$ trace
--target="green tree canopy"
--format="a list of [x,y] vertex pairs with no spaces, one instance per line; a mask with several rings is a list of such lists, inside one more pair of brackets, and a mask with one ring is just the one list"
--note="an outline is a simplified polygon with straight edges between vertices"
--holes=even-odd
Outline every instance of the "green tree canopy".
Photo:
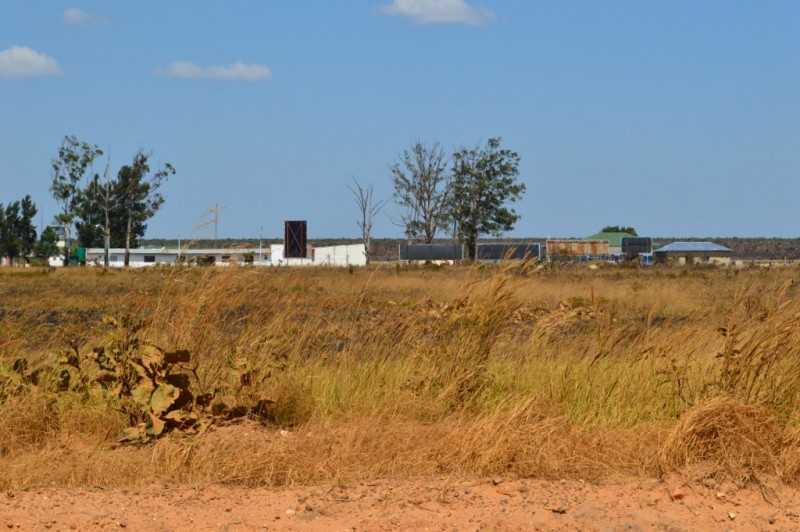
[[22,200],[15,201],[4,208],[0,205],[0,255],[9,257],[13,264],[17,259],[31,254],[36,243],[37,233],[33,222],[37,209],[30,196],[26,195]]
[[519,200],[525,190],[525,184],[517,182],[520,156],[515,152],[500,148],[501,138],[491,138],[484,147],[462,148],[453,155],[453,187],[449,212],[460,238],[468,247],[469,258],[474,260],[476,255],[476,246],[478,238],[483,235],[499,236],[504,232],[512,229],[520,216],[512,209],[505,206],[506,203]]
[[78,140],[74,135],[65,136],[59,149],[57,158],[52,160],[52,177],[50,189],[53,197],[61,207],[61,212],[55,218],[55,223],[65,228],[65,258],[68,259],[72,226],[78,214],[78,206],[83,188],[83,181],[92,173],[94,161],[104,153],[100,148]]
[[80,245],[84,247],[102,247],[104,243],[104,229],[105,224],[103,186],[98,175],[95,175],[81,192],[76,203],[75,212],[77,216],[75,224],[76,238]]
[[606,226],[600,231],[603,232],[620,233],[620,232],[624,233],[628,233],[634,236],[638,236],[637,232],[633,227],[617,226]]
[[[162,183],[170,175],[175,173],[174,167],[167,162],[164,167],[152,172],[149,161],[152,154],[139,149],[135,154],[131,163],[121,167],[115,178],[109,179],[107,162],[103,178],[95,173],[83,187],[77,187],[75,196],[72,201],[72,213],[78,242],[85,247],[103,247],[105,243],[105,235],[108,230],[110,247],[123,247],[127,250],[138,245],[138,240],[144,236],[147,228],[147,223],[155,214],[164,202],[164,197],[157,191]],[[125,253],[126,266],[129,260],[129,251]]]
[[57,244],[58,240],[58,237],[54,229],[50,225],[43,230],[39,240],[36,245],[34,252],[36,257],[40,259],[45,260],[58,255],[60,251]]
[[164,198],[158,191],[161,185],[169,176],[175,174],[175,168],[168,163],[151,174],[149,160],[152,155],[140,149],[134,156],[131,164],[123,166],[119,171],[116,181],[112,184],[113,210],[116,223],[122,222],[124,226],[125,244],[125,265],[129,265],[129,248],[138,244],[138,238],[144,236],[148,220],[154,216],[164,202]]

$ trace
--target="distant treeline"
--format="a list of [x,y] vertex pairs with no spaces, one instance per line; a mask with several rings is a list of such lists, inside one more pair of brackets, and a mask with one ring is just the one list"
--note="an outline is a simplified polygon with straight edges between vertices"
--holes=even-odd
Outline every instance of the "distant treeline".
[[[661,246],[677,241],[710,241],[731,248],[734,259],[761,260],[800,259],[800,238],[701,238],[653,237],[654,245]],[[258,248],[259,239],[245,239],[229,238],[215,240],[197,240],[191,241],[190,247],[195,249],[217,247],[225,248],[246,247]],[[398,245],[407,242],[403,239],[374,239],[372,259],[379,261],[398,260]],[[324,238],[322,239],[311,239],[307,242],[314,247],[361,243],[361,238]],[[176,247],[179,241],[173,239],[141,239],[141,245],[148,247]],[[481,243],[524,242],[545,243],[546,238],[535,237],[525,238],[481,239]],[[261,241],[265,249],[271,244],[283,244],[282,239],[266,238]],[[453,241],[441,239],[436,242],[449,243]],[[185,240],[182,245],[186,245]]]

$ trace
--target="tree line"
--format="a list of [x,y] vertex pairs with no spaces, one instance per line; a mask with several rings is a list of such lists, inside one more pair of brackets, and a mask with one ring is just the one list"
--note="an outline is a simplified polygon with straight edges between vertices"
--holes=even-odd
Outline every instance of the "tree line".
[[110,247],[125,248],[124,265],[129,265],[131,247],[137,247],[139,239],[144,236],[148,222],[165,202],[158,189],[176,171],[169,162],[157,168],[151,168],[152,153],[140,148],[135,152],[130,163],[121,166],[114,177],[110,176],[110,156],[106,158],[102,175],[95,171],[95,165],[105,153],[100,147],[80,140],[69,134],[63,139],[56,156],[51,162],[50,192],[61,210],[38,239],[33,220],[38,210],[29,195],[0,209],[0,256],[9,257],[13,263],[32,254],[43,260],[59,254],[57,243],[60,235],[64,242],[64,263],[68,265],[73,244],[83,247],[105,247],[105,265],[108,266],[108,251]]
[[[403,228],[408,241],[432,243],[441,231],[467,246],[469,259],[475,259],[478,239],[485,235],[498,236],[512,229],[521,216],[506,204],[520,200],[526,189],[525,184],[518,181],[520,157],[515,151],[501,148],[501,138],[490,138],[484,146],[463,147],[448,156],[438,142],[428,145],[416,139],[399,157],[399,161],[389,167],[394,192],[393,197],[377,201],[373,198],[373,186],[362,187],[354,177],[350,187],[361,215],[358,221],[368,258],[371,250],[371,232],[374,218],[391,199],[399,208],[398,218],[392,221]],[[106,159],[102,175],[95,171],[95,165],[105,153],[98,147],[67,134],[51,163],[52,171],[50,190],[61,210],[38,240],[33,220],[37,210],[29,196],[4,208],[0,205],[0,255],[17,259],[34,253],[43,259],[55,255],[56,227],[64,241],[64,259],[68,263],[73,242],[82,247],[106,247],[105,264],[108,265],[109,247],[125,248],[124,265],[129,265],[130,251],[144,235],[149,221],[165,202],[158,188],[176,171],[169,162],[158,168],[150,168],[151,153],[141,148],[136,151],[130,163],[120,167],[115,177],[109,176],[110,158]]]
[[43,244],[37,245],[37,233],[34,223],[34,218],[38,211],[30,196],[26,195],[23,199],[12,202],[5,207],[0,202],[0,257],[8,257],[13,265],[22,258],[32,254],[36,250],[38,256],[40,251],[44,250]]
[[412,141],[410,148],[399,155],[399,161],[389,167],[395,195],[379,203],[372,199],[372,186],[362,187],[354,180],[356,186],[351,188],[361,215],[358,224],[361,230],[368,258],[370,250],[372,219],[392,198],[400,210],[394,223],[402,227],[408,240],[431,244],[440,232],[447,234],[453,241],[466,244],[470,260],[476,259],[477,240],[483,236],[501,236],[503,232],[512,230],[521,216],[506,204],[520,200],[526,189],[525,184],[518,181],[520,157],[515,151],[501,148],[501,138],[490,138],[484,146],[463,147],[448,156],[439,143],[426,144],[419,140]]

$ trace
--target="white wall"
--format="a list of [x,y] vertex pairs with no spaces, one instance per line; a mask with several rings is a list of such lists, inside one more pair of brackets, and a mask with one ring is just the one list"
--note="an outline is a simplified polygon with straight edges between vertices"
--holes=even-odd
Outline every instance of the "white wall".
[[[363,244],[342,245],[313,248],[313,258],[292,258],[288,259],[284,257],[284,244],[271,244],[270,249],[270,257],[261,264],[269,264],[273,266],[304,266],[317,265],[340,266],[366,266],[366,257]],[[130,255],[130,267],[145,267],[160,264],[174,264],[177,259],[176,252],[164,253],[159,250],[147,250],[146,254],[138,250]],[[215,255],[215,265],[221,266],[229,264],[222,259],[223,255],[230,255],[232,259],[241,263],[241,257],[236,250],[226,250],[222,253],[218,250],[208,250],[210,253],[200,255]],[[104,250],[95,248],[87,249],[86,260],[89,265],[103,265],[104,259]],[[109,267],[122,267],[124,263],[124,250],[111,249],[109,254],[110,258]],[[186,253],[182,257],[190,261],[198,255]],[[144,256],[154,256],[154,262],[144,262]],[[256,255],[254,264],[259,264]]]
[[322,247],[318,247],[313,249],[314,264],[319,265],[344,266],[365,266],[367,263],[364,244],[352,244],[350,245],[342,245]]
[[278,266],[283,264],[284,254],[284,245],[280,244],[272,244],[270,247],[270,261],[273,266]]
[[[147,253],[148,256],[154,256],[155,262],[145,262],[143,254],[131,253],[129,267],[143,267],[154,266],[158,264],[174,264],[177,258],[175,254],[162,254],[155,251],[151,253]],[[95,265],[104,266],[104,251],[96,252],[87,250],[86,257],[87,265]],[[109,267],[124,267],[124,252],[113,251],[109,253]]]

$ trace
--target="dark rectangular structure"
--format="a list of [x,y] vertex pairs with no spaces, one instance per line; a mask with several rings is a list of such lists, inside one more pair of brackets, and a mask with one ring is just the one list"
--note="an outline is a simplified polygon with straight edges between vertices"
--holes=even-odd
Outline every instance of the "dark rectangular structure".
[[415,261],[462,260],[464,256],[463,244],[399,244],[399,260],[404,261]]
[[478,244],[476,248],[476,260],[496,261],[503,260],[531,260],[540,258],[540,245],[537,243],[524,244],[526,243],[504,243],[500,244]]
[[307,223],[304,219],[303,221],[285,221],[284,258],[306,258],[307,254]]
[[623,254],[633,254],[652,253],[652,239],[648,237],[623,237],[621,240],[621,250]]

